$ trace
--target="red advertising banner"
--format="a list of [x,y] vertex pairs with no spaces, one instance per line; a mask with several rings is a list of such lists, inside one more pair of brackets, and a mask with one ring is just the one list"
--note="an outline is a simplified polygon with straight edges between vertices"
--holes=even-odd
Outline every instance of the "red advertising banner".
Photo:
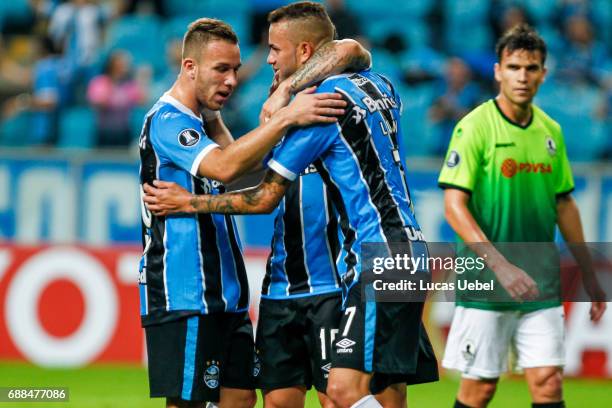
[[[99,248],[76,246],[19,246],[0,244],[0,359],[19,359],[45,366],[80,366],[95,362],[122,362],[143,363],[146,351],[143,333],[140,325],[137,280],[141,250],[138,246]],[[612,378],[612,309],[608,311],[599,323],[593,324],[588,318],[589,302],[566,305],[566,371],[568,375]],[[252,305],[256,305],[265,263],[265,253],[247,252],[246,262],[251,288]],[[452,304],[436,302],[430,305],[431,313],[426,317],[432,323],[429,327],[444,334],[452,316]]]
[[94,249],[72,246],[29,247],[3,246],[0,250],[0,358],[22,359],[46,366],[77,366],[96,361],[117,362],[139,362],[143,361],[144,345],[143,333],[140,326],[137,284],[137,269],[140,252],[138,247]]

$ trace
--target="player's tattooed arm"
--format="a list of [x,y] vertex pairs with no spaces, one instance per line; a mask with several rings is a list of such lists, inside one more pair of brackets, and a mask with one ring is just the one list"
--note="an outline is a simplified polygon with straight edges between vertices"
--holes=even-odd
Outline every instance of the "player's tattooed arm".
[[272,212],[276,207],[284,195],[290,183],[290,181],[269,169],[263,180],[258,186],[240,191],[216,195],[193,195],[190,201],[191,206],[195,212],[237,214],[259,214]]
[[144,199],[148,209],[157,216],[163,216],[176,213],[215,213],[238,214],[260,214],[272,212],[282,198],[291,182],[273,171],[269,169],[263,180],[258,186],[244,190],[216,195],[195,195],[174,183],[154,180],[154,186],[144,185],[145,194]]
[[274,114],[289,103],[292,95],[308,87],[321,81],[327,77],[347,71],[357,71],[368,68],[371,63],[371,55],[363,46],[353,39],[344,39],[326,43],[316,50],[310,59],[291,76],[280,83],[272,86],[274,90],[263,106],[260,115],[260,122],[265,122]]
[[349,39],[328,42],[320,47],[307,62],[288,78],[289,84],[289,93],[294,94],[305,88],[318,82],[329,76],[338,74],[347,71],[357,71],[365,69],[369,67],[371,63],[371,55],[361,44],[354,40]]

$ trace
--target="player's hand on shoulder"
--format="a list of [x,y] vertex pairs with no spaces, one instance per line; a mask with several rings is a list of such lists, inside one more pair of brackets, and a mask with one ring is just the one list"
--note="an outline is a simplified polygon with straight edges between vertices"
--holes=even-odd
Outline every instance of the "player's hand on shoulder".
[[143,200],[149,211],[158,216],[163,216],[176,213],[186,213],[193,212],[193,208],[191,204],[192,194],[177,184],[172,182],[166,182],[158,180],[153,180],[153,186],[146,183],[143,186],[144,193]]
[[288,105],[291,99],[291,93],[289,89],[289,85],[287,81],[280,83],[278,71],[274,74],[274,78],[269,90],[269,96],[268,98],[262,107],[259,117],[260,125],[268,121],[270,117],[284,107]]
[[293,126],[305,126],[317,123],[335,123],[338,119],[337,117],[343,115],[347,104],[339,93],[313,93],[317,88],[313,86],[297,94],[293,101],[285,108],[290,122]]
[[525,271],[509,262],[505,260],[492,268],[497,277],[499,282],[510,295],[514,299],[518,301],[536,299],[539,295],[539,291],[536,283]]

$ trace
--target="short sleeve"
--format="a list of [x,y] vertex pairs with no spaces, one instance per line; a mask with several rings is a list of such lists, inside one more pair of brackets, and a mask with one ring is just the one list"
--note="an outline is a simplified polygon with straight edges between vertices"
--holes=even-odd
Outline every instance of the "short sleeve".
[[268,167],[285,178],[292,181],[307,167],[325,152],[329,148],[336,138],[339,133],[339,124],[335,124],[318,125],[295,129],[289,132],[278,147],[274,151],[272,158],[267,163]]
[[151,142],[160,159],[171,163],[197,177],[199,165],[206,155],[211,151],[219,146],[210,139],[209,139],[204,130],[201,122],[196,119],[182,113],[176,112],[164,112],[156,114],[154,118],[151,127]]
[[281,142],[277,143],[277,145],[269,152],[263,157],[262,162],[261,162],[264,167],[266,167],[271,159],[272,159],[275,152],[282,142],[282,139]]
[[471,123],[462,121],[458,123],[454,130],[445,160],[438,181],[439,186],[443,188],[455,188],[469,192],[473,191],[476,181],[480,164],[483,160],[484,151],[484,147],[481,136],[478,131]]
[[557,150],[558,158],[558,164],[557,166],[559,170],[557,173],[555,190],[557,197],[571,193],[574,189],[574,181],[572,172],[566,150],[562,133],[560,131],[560,136],[558,140],[559,145]]
[[[292,181],[307,167],[323,154],[334,142],[340,132],[340,128],[338,123],[331,123],[292,129],[275,149],[272,157],[267,163],[268,167],[285,178]],[[315,93],[334,92],[334,87],[335,81],[326,81],[319,86]]]

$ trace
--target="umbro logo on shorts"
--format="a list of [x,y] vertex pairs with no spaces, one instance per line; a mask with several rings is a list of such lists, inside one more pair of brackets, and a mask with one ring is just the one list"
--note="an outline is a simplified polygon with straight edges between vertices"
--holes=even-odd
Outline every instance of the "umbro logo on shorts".
[[337,348],[338,346],[337,353],[352,353],[353,351],[352,346],[356,344],[356,342],[350,339],[346,338],[343,339],[336,343]]

